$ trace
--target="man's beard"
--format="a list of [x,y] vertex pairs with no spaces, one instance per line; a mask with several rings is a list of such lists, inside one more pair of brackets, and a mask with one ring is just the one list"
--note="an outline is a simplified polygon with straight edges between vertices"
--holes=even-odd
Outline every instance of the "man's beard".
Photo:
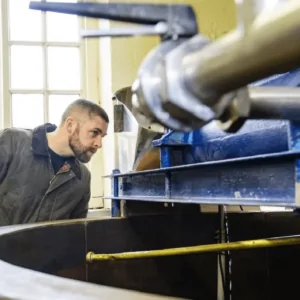
[[77,127],[75,131],[71,137],[69,139],[69,145],[74,154],[74,155],[77,159],[83,163],[86,163],[90,161],[91,157],[88,153],[88,152],[92,150],[86,147],[80,142],[79,135],[79,127]]

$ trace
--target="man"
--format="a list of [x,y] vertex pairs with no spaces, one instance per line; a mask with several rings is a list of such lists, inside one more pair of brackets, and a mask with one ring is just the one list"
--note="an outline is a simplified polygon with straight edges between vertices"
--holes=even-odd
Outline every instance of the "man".
[[106,113],[99,105],[87,100],[79,99],[68,106],[62,117],[60,125],[57,129],[55,125],[47,123],[32,130],[12,128],[0,131],[0,226],[7,225],[66,219],[83,218],[87,217],[88,204],[90,197],[90,173],[85,165],[102,145],[102,138],[106,135],[109,119]]

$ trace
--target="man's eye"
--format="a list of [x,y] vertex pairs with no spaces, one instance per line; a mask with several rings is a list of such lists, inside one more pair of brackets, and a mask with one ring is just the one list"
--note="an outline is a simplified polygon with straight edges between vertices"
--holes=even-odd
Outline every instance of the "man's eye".
[[95,137],[96,136],[100,133],[97,131],[92,131],[92,133]]

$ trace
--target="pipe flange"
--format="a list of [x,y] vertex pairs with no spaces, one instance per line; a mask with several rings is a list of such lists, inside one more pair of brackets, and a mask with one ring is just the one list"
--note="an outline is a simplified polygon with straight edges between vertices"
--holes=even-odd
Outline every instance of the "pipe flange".
[[161,91],[162,105],[165,111],[169,113],[174,118],[184,123],[193,129],[201,127],[216,117],[213,109],[201,103],[201,99],[198,99],[186,89],[182,75],[183,74],[182,67],[182,61],[187,54],[200,49],[204,47],[210,43],[210,40],[200,34],[183,43],[166,55],[164,68],[165,74],[161,77],[163,78]]
[[164,74],[164,60],[166,56],[170,51],[179,46],[183,42],[187,39],[179,39],[177,40],[173,40],[167,41],[161,44],[155,49],[150,52],[140,67],[137,80],[133,83],[132,88],[133,97],[132,95],[133,112],[139,124],[144,127],[147,128],[153,124],[160,124],[170,129],[186,132],[191,131],[192,127],[188,124],[182,122],[173,116],[163,108],[161,96],[162,81],[162,77]]

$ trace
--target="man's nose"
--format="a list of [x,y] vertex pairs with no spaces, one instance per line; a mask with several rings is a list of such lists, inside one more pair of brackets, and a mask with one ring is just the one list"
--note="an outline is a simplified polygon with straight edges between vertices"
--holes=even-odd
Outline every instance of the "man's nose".
[[102,146],[102,137],[98,137],[95,141],[95,145],[94,143],[95,147],[97,147],[99,150]]

